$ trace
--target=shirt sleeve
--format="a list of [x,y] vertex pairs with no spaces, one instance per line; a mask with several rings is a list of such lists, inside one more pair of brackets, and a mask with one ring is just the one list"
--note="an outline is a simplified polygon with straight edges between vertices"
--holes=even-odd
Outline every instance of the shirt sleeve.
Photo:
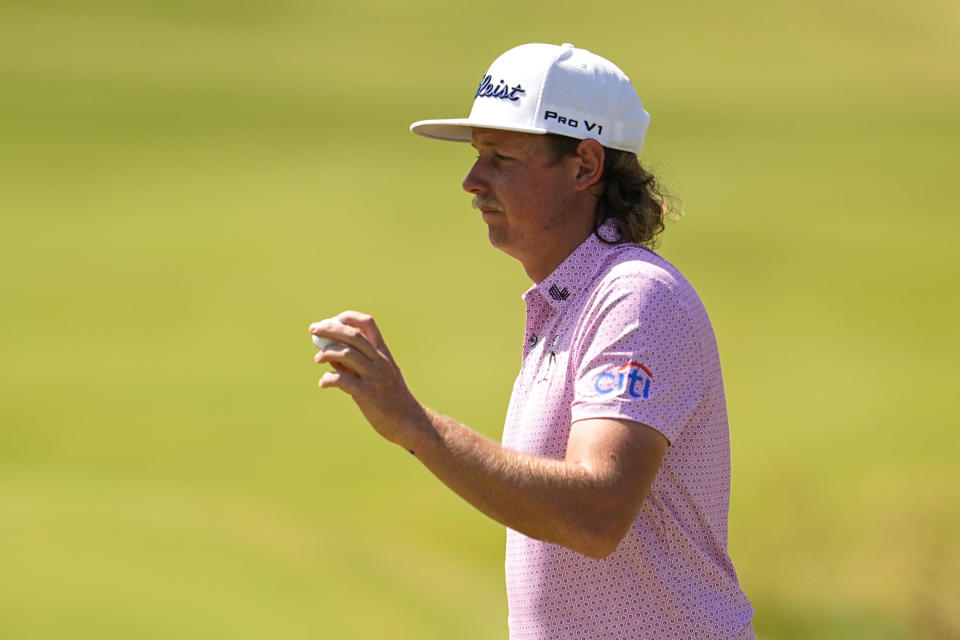
[[583,314],[570,349],[575,379],[571,418],[575,421],[592,418],[610,418],[636,421],[657,429],[670,441],[674,441],[689,421],[704,391],[702,361],[699,341],[681,290],[683,285],[672,279],[634,273],[609,279],[598,288]]

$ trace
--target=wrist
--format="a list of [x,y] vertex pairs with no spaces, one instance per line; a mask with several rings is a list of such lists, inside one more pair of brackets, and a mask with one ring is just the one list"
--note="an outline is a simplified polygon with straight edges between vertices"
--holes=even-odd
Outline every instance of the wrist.
[[440,439],[435,426],[435,421],[438,416],[428,408],[418,403],[417,408],[409,417],[407,421],[407,428],[402,431],[402,435],[394,443],[404,448],[414,455],[422,452]]

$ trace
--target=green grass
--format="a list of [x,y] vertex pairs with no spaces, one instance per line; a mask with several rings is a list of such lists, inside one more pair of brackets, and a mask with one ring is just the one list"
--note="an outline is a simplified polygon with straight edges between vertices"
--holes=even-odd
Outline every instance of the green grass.
[[522,41],[573,42],[616,60],[630,74],[654,117],[644,156],[684,202],[686,216],[666,232],[661,250],[698,286],[718,332],[730,410],[734,460],[730,548],[763,638],[957,638],[960,508],[954,357],[958,352],[956,149],[960,139],[960,10],[947,1],[891,2],[596,4],[484,5],[483,11],[440,3],[203,2],[6,2],[0,9],[0,445],[0,638],[505,638],[501,529],[459,502],[404,453],[377,440],[347,399],[317,389],[306,324],[349,307],[375,314],[414,391],[427,403],[497,438],[518,361],[526,281],[519,266],[487,245],[485,230],[458,186],[473,156],[468,147],[418,139],[405,129],[415,119],[464,115],[479,74],[497,53]]

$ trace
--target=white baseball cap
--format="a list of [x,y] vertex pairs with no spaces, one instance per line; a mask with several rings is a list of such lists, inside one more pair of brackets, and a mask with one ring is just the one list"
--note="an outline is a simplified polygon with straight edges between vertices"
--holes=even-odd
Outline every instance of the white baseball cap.
[[417,121],[411,125],[411,132],[422,136],[449,141],[470,142],[473,128],[487,128],[538,134],[554,133],[579,139],[594,138],[608,148],[639,153],[650,119],[629,79],[620,68],[608,60],[571,44],[555,45],[532,43],[510,49],[494,61],[477,88],[473,106],[468,118]]

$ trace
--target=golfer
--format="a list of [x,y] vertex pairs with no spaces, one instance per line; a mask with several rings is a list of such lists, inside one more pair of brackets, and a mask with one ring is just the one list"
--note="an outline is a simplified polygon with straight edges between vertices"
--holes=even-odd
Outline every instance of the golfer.
[[316,354],[316,362],[333,365],[318,383],[350,394],[368,422],[386,439],[412,452],[432,473],[470,504],[507,527],[506,568],[510,638],[515,640],[606,639],[753,639],[751,604],[742,591],[726,549],[730,470],[728,425],[717,345],[706,311],[693,288],[676,268],[650,249],[663,226],[664,204],[654,180],[636,161],[650,120],[627,76],[612,62],[572,45],[525,44],[503,53],[481,78],[468,119],[417,121],[411,128],[417,135],[472,144],[478,157],[462,183],[486,224],[491,244],[520,262],[534,285],[524,294],[527,315],[521,364],[499,444],[426,407],[411,394],[373,318],[351,310],[309,326],[311,334],[336,342]]

